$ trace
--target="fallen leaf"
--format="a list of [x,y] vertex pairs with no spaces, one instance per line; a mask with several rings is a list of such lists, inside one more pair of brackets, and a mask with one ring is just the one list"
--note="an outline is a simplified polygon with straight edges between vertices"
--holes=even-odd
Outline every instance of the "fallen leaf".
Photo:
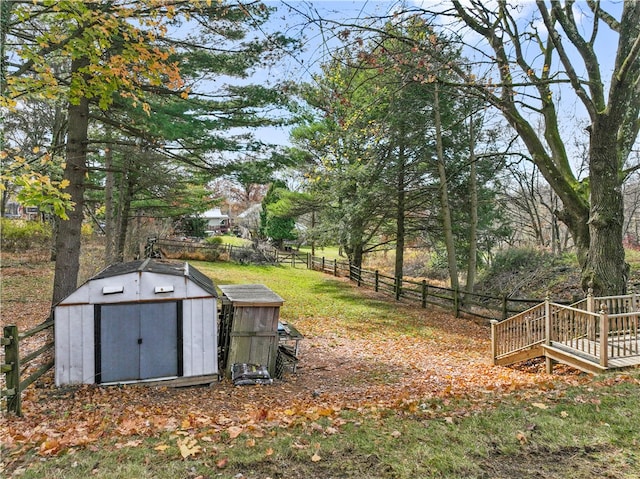
[[561,417],[564,418],[568,417],[569,415],[570,414],[566,411],[561,411],[560,414]]
[[537,402],[536,403],[532,403],[532,407],[533,406],[540,409],[547,409],[549,408],[546,404]]
[[238,437],[243,431],[243,428],[239,426],[232,426],[227,429],[227,431],[230,439],[234,439]]
[[311,461],[313,462],[317,462],[321,460],[321,457],[316,451],[312,457],[311,456]]
[[178,439],[177,444],[179,448],[181,456],[185,459],[190,456],[194,456],[201,452],[202,448],[197,444],[197,440],[192,438],[185,438],[183,439]]
[[171,446],[164,444],[160,444],[155,447],[154,446],[154,450],[156,450],[162,452],[163,452]]
[[218,469],[222,469],[226,467],[228,462],[228,457],[224,457],[216,462],[216,466]]
[[526,435],[522,432],[518,432],[516,435],[516,439],[523,445],[527,443],[528,441]]
[[402,434],[400,431],[394,430],[391,434],[391,436],[395,438],[399,438]]
[[270,456],[274,454],[274,450],[272,448],[268,448],[265,452],[266,457],[267,456]]

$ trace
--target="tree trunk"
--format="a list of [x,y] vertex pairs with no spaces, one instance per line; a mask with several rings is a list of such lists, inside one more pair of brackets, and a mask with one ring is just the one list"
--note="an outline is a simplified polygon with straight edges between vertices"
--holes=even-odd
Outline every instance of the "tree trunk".
[[401,145],[399,149],[397,185],[396,223],[396,240],[395,263],[395,278],[403,277],[404,248],[405,246],[405,202],[406,198],[405,187],[405,155],[404,146]]
[[609,115],[600,115],[592,127],[592,133],[590,145],[590,181],[591,205],[589,223],[590,241],[588,253],[582,275],[582,289],[592,288],[595,296],[610,294],[625,294],[630,265],[625,262],[625,253],[622,240],[624,218],[623,214],[624,210],[620,174],[620,166],[616,157],[616,135],[611,133],[617,131],[616,127],[609,124]]
[[118,262],[124,262],[125,257],[126,241],[129,225],[129,219],[131,208],[131,203],[133,195],[133,190],[135,186],[129,176],[130,174],[128,166],[123,173],[122,182],[120,190],[118,216],[116,236],[116,243],[115,260]]
[[113,152],[110,143],[110,135],[107,136],[107,148],[105,152],[105,232],[105,265],[107,266],[115,262],[116,256],[116,243],[115,239],[116,233],[116,221],[117,215],[114,215],[115,207],[114,199],[115,181],[115,176],[113,162]]
[[475,150],[475,136],[473,116],[471,116],[469,124],[470,154],[469,191],[470,215],[469,234],[468,239],[469,243],[467,272],[466,285],[466,292],[471,293],[474,287],[477,264],[477,236],[478,214],[478,194]]
[[[56,258],[52,301],[54,305],[76,290],[80,263],[81,231],[83,215],[85,184],[85,177],[87,173],[87,152],[89,103],[87,98],[81,97],[77,104],[70,103],[68,109],[68,118],[69,122],[66,149],[66,165],[63,178],[70,183],[66,190],[71,196],[74,206],[68,213],[68,219],[60,221],[56,242]],[[72,73],[76,73],[83,67],[88,65],[87,59],[83,57],[72,61],[71,68]]]
[[459,286],[455,246],[449,201],[448,198],[448,185],[445,164],[443,145],[438,86],[436,84],[434,92],[434,115],[436,135],[436,144],[438,168],[440,183],[440,195],[442,216],[443,228],[447,252],[449,275],[450,273],[450,285],[452,289],[457,290]]

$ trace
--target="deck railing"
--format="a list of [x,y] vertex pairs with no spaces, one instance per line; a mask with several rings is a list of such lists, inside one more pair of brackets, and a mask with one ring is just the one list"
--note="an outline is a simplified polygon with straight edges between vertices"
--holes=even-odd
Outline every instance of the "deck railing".
[[547,301],[501,322],[492,321],[492,351],[494,364],[505,363],[501,359],[511,356],[516,359],[523,357],[521,352],[543,344],[560,347],[566,350],[606,368],[611,361],[640,355],[639,319],[640,311],[640,296],[634,294],[622,296],[595,297],[589,296],[585,299],[570,306],[553,303]]
[[551,303],[549,310],[551,316],[549,322],[550,328],[547,344],[559,343],[580,353],[592,356],[594,360],[598,358],[598,352],[599,346],[597,342],[600,336],[601,326],[601,314],[588,311],[570,306],[565,306]]
[[640,345],[638,312],[627,312],[629,313],[613,314],[608,316],[609,323],[608,326],[608,356],[613,357],[621,358],[635,356],[640,354]]
[[491,321],[492,335],[492,345],[494,362],[502,357],[528,349],[545,342],[546,338],[545,321],[545,314],[547,303],[542,303],[525,311],[500,322],[496,321]]

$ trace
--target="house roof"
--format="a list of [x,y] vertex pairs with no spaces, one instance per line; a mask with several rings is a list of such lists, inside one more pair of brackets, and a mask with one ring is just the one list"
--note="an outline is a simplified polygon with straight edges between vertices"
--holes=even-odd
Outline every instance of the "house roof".
[[222,212],[220,208],[214,208],[209,210],[208,210],[201,214],[199,216],[204,219],[224,219],[230,217],[226,214],[222,213]]
[[108,278],[134,272],[147,272],[177,276],[185,276],[201,287],[213,296],[217,297],[216,289],[212,280],[200,271],[186,262],[180,262],[161,260],[146,259],[122,263],[116,263],[109,266],[91,278],[89,280]]

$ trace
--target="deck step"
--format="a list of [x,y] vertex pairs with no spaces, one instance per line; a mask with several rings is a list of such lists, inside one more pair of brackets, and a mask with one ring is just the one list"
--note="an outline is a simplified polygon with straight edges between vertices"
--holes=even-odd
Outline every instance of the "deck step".
[[509,353],[494,360],[494,365],[499,366],[506,366],[531,359],[544,356],[544,352],[540,344],[511,353]]
[[608,368],[602,366],[594,360],[574,354],[566,349],[552,345],[543,345],[542,349],[545,357],[550,359],[570,366],[585,372],[593,374],[599,374],[605,372]]

